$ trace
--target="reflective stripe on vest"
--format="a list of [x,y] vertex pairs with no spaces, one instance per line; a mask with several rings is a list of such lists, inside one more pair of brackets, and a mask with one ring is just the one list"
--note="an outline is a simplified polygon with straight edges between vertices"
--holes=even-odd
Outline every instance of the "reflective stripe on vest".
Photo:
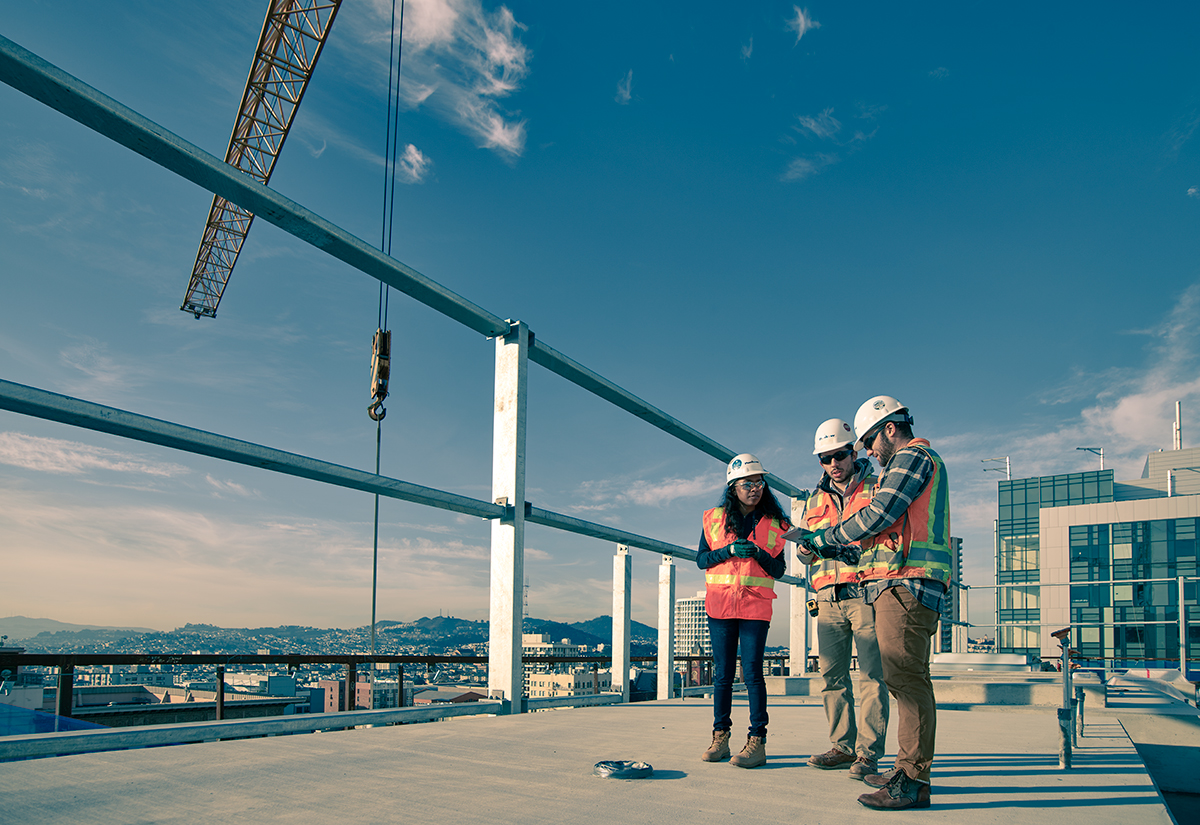
[[[720,619],[732,618],[766,620],[771,619],[775,580],[768,576],[755,559],[733,557],[706,571],[706,611],[709,616]],[[773,557],[778,557],[786,545],[782,536],[791,527],[772,518],[761,517],[749,537],[750,541]],[[738,539],[725,532],[725,511],[722,506],[705,512],[703,519],[703,532],[711,550],[716,550],[731,544]]]
[[[804,516],[808,530],[823,530],[833,526],[868,506],[874,494],[877,478],[869,473],[859,485],[851,492],[839,517],[837,501],[830,492],[818,487],[810,498]],[[821,560],[810,567],[809,583],[815,591],[836,584],[854,583],[859,581],[864,567],[848,565],[837,561]]]
[[890,578],[926,578],[949,584],[951,570],[950,525],[947,472],[943,461],[925,439],[914,439],[907,445],[923,450],[933,460],[935,467],[925,488],[900,518],[877,535],[863,540],[862,545],[875,551],[868,563],[864,564],[861,576],[863,580]]

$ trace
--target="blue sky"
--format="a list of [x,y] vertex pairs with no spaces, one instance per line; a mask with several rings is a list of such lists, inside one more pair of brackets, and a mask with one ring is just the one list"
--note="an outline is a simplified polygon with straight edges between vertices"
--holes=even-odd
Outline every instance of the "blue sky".
[[[1147,451],[1170,447],[1174,401],[1184,401],[1186,447],[1199,417],[1200,66],[1192,40],[1200,10],[1181,4],[1134,11],[1118,3],[972,7],[961,4],[558,4],[425,0],[407,4],[400,142],[404,155],[392,255],[496,314],[526,321],[541,340],[728,446],[758,454],[771,471],[807,488],[820,476],[810,448],[814,427],[881,392],[899,397],[950,465],[954,532],[964,538],[969,584],[990,584],[996,478],[980,460],[1011,455],[1015,477],[1095,468],[1097,459],[1076,446],[1102,446],[1119,479],[1139,476]],[[215,321],[178,311],[212,196],[3,85],[0,92],[0,377],[358,468],[374,468],[374,424],[367,418],[369,346],[377,315],[377,283],[264,222],[255,224]],[[0,508],[8,613],[103,625],[362,625],[369,620],[372,498],[0,412]],[[7,9],[0,33],[211,153],[222,157],[267,4],[213,0],[201,18],[172,3],[25,2]],[[691,546],[723,482],[723,466],[534,365],[530,378],[529,497],[535,505]],[[389,3],[351,2],[340,12],[271,186],[371,243],[381,240]],[[381,466],[385,475],[489,499],[493,343],[395,293],[389,313],[396,355]],[[387,500],[382,503],[380,618],[407,620],[438,613],[487,618],[487,523]],[[611,612],[611,546],[534,527],[527,537],[530,614],[571,621]],[[657,555],[635,553],[634,618],[655,624]],[[680,566],[680,595],[703,587],[698,570]]]

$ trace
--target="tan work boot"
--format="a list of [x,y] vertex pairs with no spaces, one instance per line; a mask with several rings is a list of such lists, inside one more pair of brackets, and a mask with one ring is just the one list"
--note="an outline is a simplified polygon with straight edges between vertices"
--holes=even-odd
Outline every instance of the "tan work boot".
[[718,762],[730,757],[730,750],[729,746],[730,730],[714,730],[712,743],[706,751],[704,751],[701,757],[702,761],[711,762]]
[[742,751],[731,759],[730,764],[741,768],[753,768],[766,763],[765,737],[759,736],[749,736],[747,742]]

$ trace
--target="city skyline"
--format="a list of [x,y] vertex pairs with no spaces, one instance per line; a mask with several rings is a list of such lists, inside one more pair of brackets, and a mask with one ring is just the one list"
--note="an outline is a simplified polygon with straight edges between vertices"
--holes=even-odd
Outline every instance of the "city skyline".
[[[900,397],[949,465],[954,535],[963,537],[966,582],[990,583],[997,475],[982,460],[1009,455],[1015,478],[1096,468],[1098,458],[1075,448],[1101,447],[1118,480],[1138,477],[1146,453],[1170,446],[1175,400],[1183,401],[1185,447],[1200,415],[1200,293],[1194,229],[1200,206],[1196,64],[1188,38],[1200,10],[1041,10],[1037,22],[944,4],[913,11],[875,2],[858,10],[764,2],[734,11],[709,3],[676,10],[616,4],[607,13],[627,25],[600,27],[583,9],[424,0],[407,4],[394,256],[494,313],[526,321],[541,340],[734,450],[756,452],[770,471],[806,489],[820,476],[810,448],[814,427],[881,392]],[[374,469],[374,424],[367,418],[369,347],[378,312],[378,284],[261,221],[255,224],[215,321],[178,312],[211,195],[3,85],[0,89],[0,378],[362,469]],[[371,497],[0,412],[0,521],[6,576],[19,583],[8,612],[114,625],[176,627],[192,622],[361,626],[370,622]],[[222,156],[266,5],[213,2],[202,17],[139,1],[110,10],[81,2],[11,8],[0,33],[213,154]],[[724,467],[536,367],[530,370],[529,500],[538,506],[694,547],[702,511],[718,501]],[[343,7],[276,171],[272,187],[373,244],[380,236],[389,3]],[[393,395],[383,427],[383,474],[489,500],[493,344],[393,292]],[[466,618],[488,618],[487,523],[388,500],[381,504],[379,615],[407,620],[444,610]],[[611,545],[531,527],[525,552],[531,610],[576,620],[611,612]],[[634,552],[633,618],[657,624],[657,554]],[[681,562],[677,596],[703,588],[701,572]],[[778,611],[771,643],[787,635]]]

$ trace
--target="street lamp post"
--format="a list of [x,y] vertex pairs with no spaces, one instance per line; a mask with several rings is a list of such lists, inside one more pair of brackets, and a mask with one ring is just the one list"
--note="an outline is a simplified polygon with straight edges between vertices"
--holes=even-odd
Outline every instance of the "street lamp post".
[[1104,470],[1104,451],[1103,447],[1077,447],[1076,451],[1086,451],[1098,455],[1100,459],[1100,470]]

